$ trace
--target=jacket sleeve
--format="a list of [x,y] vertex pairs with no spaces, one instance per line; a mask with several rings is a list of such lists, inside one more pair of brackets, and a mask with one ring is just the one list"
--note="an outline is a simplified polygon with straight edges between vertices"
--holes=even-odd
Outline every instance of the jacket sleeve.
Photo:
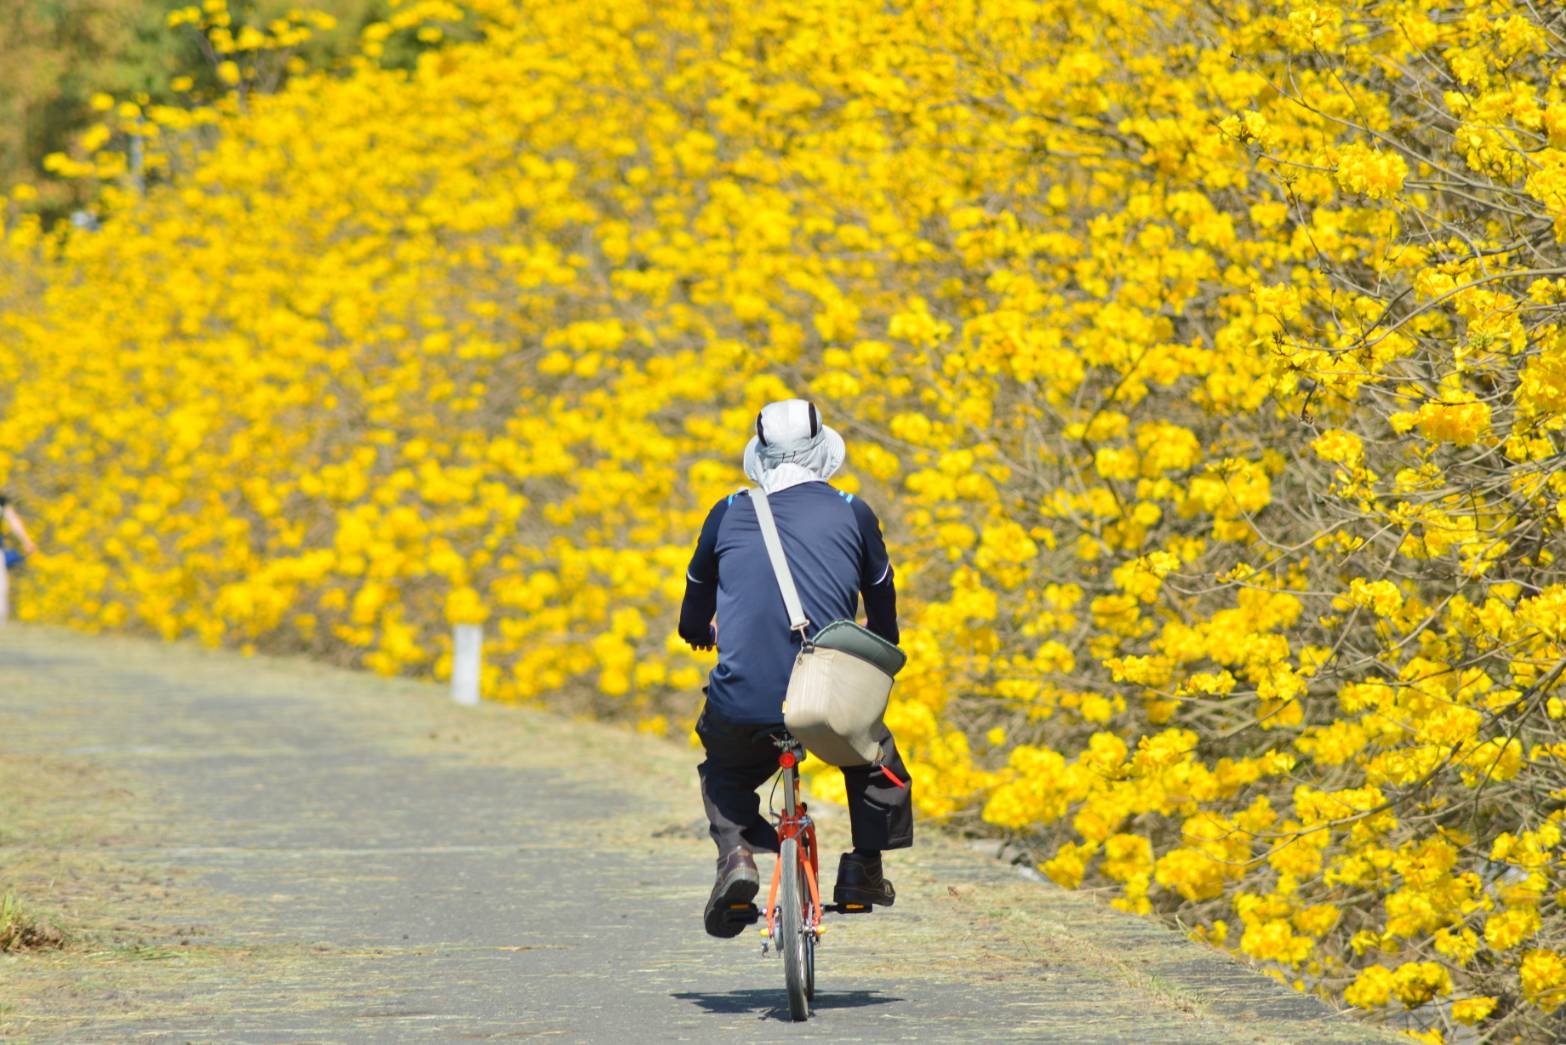
[[866,627],[895,645],[900,637],[896,614],[896,595],[893,570],[876,515],[862,499],[856,497],[851,503],[858,523],[862,549],[860,585],[866,612]]
[[718,530],[731,498],[726,498],[717,503],[710,511],[704,524],[686,574],[686,587],[677,628],[679,636],[692,646],[701,648],[713,646],[712,622],[716,607],[718,572],[717,540]]

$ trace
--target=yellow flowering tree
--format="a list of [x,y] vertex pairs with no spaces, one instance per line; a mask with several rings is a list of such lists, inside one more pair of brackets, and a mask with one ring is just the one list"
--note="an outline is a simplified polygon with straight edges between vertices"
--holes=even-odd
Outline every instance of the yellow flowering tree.
[[[690,721],[706,659],[669,635],[691,541],[709,505],[742,484],[736,458],[759,403],[809,394],[851,438],[847,489],[863,490],[887,521],[905,597],[907,668],[888,717],[911,759],[923,814],[1004,838],[1058,882],[1111,885],[1122,908],[1168,917],[1310,989],[1434,1039],[1464,1024],[1490,1035],[1553,1041],[1566,988],[1566,925],[1560,914],[1566,578],[1557,557],[1566,520],[1566,268],[1558,261],[1566,224],[1566,30],[1523,2],[1046,0],[594,5],[566,0],[410,0],[364,31],[357,59],[258,88],[239,63],[229,90],[190,108],[135,114],[116,105],[60,171],[99,182],[98,230],[45,231],[22,193],[6,206],[0,280],[0,469],[48,546],[19,602],[24,617],[311,654],[388,673],[447,673],[450,623],[485,622],[487,692],[506,700],[555,699],[657,728]],[[147,193],[127,191],[122,119],[156,122]],[[242,36],[215,3],[181,17],[236,49]],[[273,31],[279,48],[313,23],[304,13]]]

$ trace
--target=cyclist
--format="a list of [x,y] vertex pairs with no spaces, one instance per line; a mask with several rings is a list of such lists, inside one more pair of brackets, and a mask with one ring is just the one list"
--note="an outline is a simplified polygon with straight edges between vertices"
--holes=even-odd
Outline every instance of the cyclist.
[[[19,564],[25,557],[36,553],[36,547],[29,536],[7,492],[0,490],[0,541],[0,625],[8,619],[9,570]],[[23,551],[19,552],[4,546],[4,529],[9,529],[20,542]]]
[[[761,815],[757,788],[777,769],[777,749],[757,732],[768,726],[781,726],[783,700],[801,637],[792,632],[750,497],[744,490],[720,500],[708,513],[689,567],[677,633],[695,649],[718,649],[718,661],[704,689],[706,702],[695,726],[707,756],[698,768],[710,832],[718,850],[717,876],[703,916],[707,933],[719,937],[737,936],[744,927],[725,918],[730,906],[751,902],[761,883],[752,853],[779,849],[775,828]],[[743,456],[744,471],[768,496],[805,613],[815,629],[835,619],[854,619],[862,592],[868,628],[893,643],[898,641],[893,573],[876,515],[863,500],[835,489],[827,481],[845,460],[844,442],[808,401],[793,398],[764,406]],[[882,736],[879,765],[843,768],[854,848],[840,858],[833,902],[891,906],[896,892],[883,875],[882,852],[912,845],[911,781],[889,731]]]

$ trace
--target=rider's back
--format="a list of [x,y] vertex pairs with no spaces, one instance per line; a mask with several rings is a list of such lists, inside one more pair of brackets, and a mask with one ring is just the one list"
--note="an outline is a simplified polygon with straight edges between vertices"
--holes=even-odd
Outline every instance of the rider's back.
[[[690,580],[716,584],[719,662],[710,677],[707,698],[713,710],[733,722],[777,722],[800,638],[790,631],[788,618],[764,544],[755,509],[748,492],[742,491],[719,502],[709,514],[690,572]],[[812,631],[835,619],[857,616],[859,592],[889,580],[890,565],[875,515],[861,500],[820,481],[790,486],[768,496],[794,581]]]

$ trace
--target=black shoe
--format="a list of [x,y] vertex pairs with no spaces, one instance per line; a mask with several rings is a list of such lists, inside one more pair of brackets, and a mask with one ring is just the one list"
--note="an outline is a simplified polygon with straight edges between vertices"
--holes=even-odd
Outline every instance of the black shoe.
[[892,906],[895,900],[895,891],[891,882],[883,877],[881,856],[867,857],[852,853],[846,853],[841,856],[833,898],[835,904]]
[[759,875],[752,854],[743,848],[736,848],[718,859],[716,881],[705,909],[704,921],[707,934],[721,938],[731,938],[742,933],[752,919],[732,917],[731,912],[742,912],[753,907],[751,903],[759,889]]

